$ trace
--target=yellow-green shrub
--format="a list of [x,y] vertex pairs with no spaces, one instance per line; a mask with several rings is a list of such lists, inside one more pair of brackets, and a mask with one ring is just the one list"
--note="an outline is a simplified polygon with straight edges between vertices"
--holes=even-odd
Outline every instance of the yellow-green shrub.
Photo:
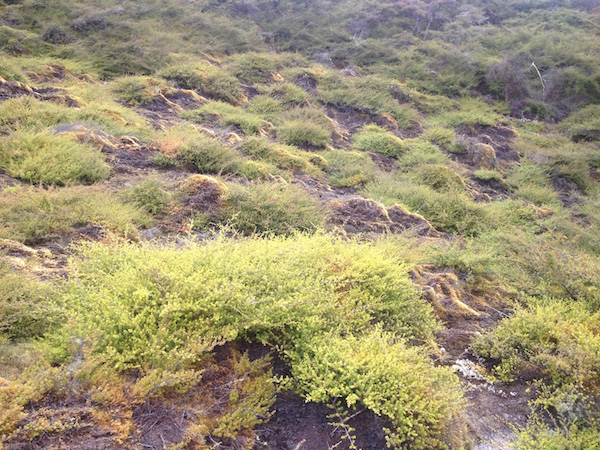
[[171,367],[176,363],[182,368],[204,356],[211,341],[239,339],[281,345],[287,350],[302,349],[305,343],[331,330],[361,331],[382,320],[390,332],[429,340],[436,326],[430,308],[413,288],[405,266],[392,246],[382,243],[372,244],[338,240],[326,235],[298,235],[288,238],[257,238],[235,239],[218,238],[199,245],[192,243],[184,249],[146,245],[121,245],[111,248],[98,244],[84,245],[77,263],[77,278],[72,279],[64,292],[65,312],[71,320],[50,342],[58,358],[67,358],[72,339],[84,339],[110,366],[121,370],[133,367]]
[[0,238],[12,239],[25,242],[36,242],[54,237],[58,234],[69,233],[75,226],[88,225],[96,225],[129,237],[137,237],[137,227],[148,225],[150,221],[148,215],[133,205],[124,203],[104,188],[77,186],[59,189],[25,188],[13,188],[4,191],[0,197]]
[[518,308],[510,318],[503,320],[497,328],[476,339],[473,345],[474,350],[482,356],[501,361],[495,371],[505,377],[516,376],[523,370],[533,367],[538,368],[557,385],[568,384],[580,385],[597,393],[600,391],[600,336],[597,331],[600,321],[600,312],[592,313],[585,304],[551,299],[531,300],[528,306]]
[[89,145],[79,143],[64,136],[43,133],[39,134],[25,133],[17,133],[5,138],[0,138],[0,168],[16,178],[35,183],[63,185],[79,182],[92,183],[108,177],[110,170],[99,150]]
[[378,172],[378,168],[368,155],[363,153],[340,150],[335,149],[320,154],[327,160],[328,166],[326,170],[329,176],[329,181],[331,185],[338,187],[342,187],[361,186],[373,180]]
[[291,354],[293,382],[308,400],[324,403],[339,399],[343,400],[349,408],[366,407],[389,422],[391,426],[385,429],[388,446],[393,448],[436,449],[447,448],[448,442],[459,443],[465,430],[461,417],[464,404],[458,378],[449,368],[433,366],[425,353],[420,348],[408,346],[405,341],[387,333],[376,331],[362,335],[342,337],[329,335],[310,343],[301,355]]
[[314,231],[323,225],[325,216],[323,211],[316,200],[298,186],[280,183],[253,183],[245,186],[239,185],[231,185],[224,199],[224,207],[220,220],[228,222],[236,229],[245,234],[290,234],[296,231]]

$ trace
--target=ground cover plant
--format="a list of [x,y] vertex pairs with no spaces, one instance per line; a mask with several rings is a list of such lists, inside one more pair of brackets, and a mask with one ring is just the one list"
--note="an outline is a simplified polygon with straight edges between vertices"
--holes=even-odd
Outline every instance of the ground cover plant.
[[599,335],[600,287],[600,67],[600,10],[594,1],[336,1],[121,2],[0,0],[0,448],[341,449],[600,448]]

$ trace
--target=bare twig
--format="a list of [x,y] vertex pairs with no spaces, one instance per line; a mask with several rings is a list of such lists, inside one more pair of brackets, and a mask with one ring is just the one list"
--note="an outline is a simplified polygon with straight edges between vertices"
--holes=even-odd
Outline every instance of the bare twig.
[[542,76],[538,68],[535,64],[535,62],[532,62],[531,67],[533,67],[536,71],[540,80],[542,87],[542,93],[545,94],[545,84]]

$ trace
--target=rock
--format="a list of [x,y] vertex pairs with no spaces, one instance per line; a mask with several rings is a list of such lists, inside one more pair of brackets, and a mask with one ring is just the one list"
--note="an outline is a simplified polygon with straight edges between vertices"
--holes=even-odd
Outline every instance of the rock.
[[496,153],[494,149],[490,144],[479,143],[469,148],[468,153],[472,163],[474,165],[479,169],[487,169],[489,170],[498,168],[498,162],[496,158]]

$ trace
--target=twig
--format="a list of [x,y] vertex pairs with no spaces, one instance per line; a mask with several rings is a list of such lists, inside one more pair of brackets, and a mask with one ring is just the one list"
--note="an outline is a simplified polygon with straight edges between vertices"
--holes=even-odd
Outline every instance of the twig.
[[535,64],[535,62],[532,62],[531,67],[533,67],[536,71],[539,77],[542,87],[542,93],[545,94],[545,84],[542,76],[538,68]]

